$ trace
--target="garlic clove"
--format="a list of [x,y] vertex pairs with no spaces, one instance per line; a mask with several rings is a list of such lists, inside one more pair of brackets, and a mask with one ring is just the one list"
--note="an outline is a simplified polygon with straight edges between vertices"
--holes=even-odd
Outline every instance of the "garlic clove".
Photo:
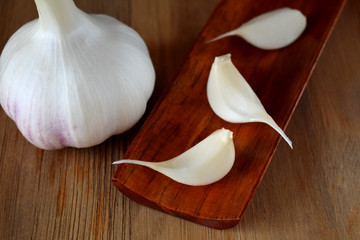
[[139,35],[131,28],[109,16],[86,14],[77,8],[72,0],[35,0],[39,14],[39,18],[24,25],[9,39],[1,55],[0,62],[0,102],[7,115],[14,120],[22,134],[37,147],[45,149],[58,149],[69,146],[80,148],[93,146],[102,142],[111,136],[122,133],[132,127],[144,114],[148,100],[152,93],[155,81],[155,72],[146,45]]
[[236,35],[244,39],[251,44],[261,49],[269,50],[282,48],[287,46],[296,40],[304,30],[306,26],[306,17],[298,10],[287,8],[281,8],[260,15],[243,24],[238,28],[222,35],[210,41],[214,41],[229,36]]
[[117,164],[130,163],[145,166],[157,171],[169,177],[178,182],[185,184],[194,186],[211,184],[221,179],[229,172],[233,165],[235,160],[235,150],[232,138],[232,132],[223,128],[215,131],[206,138],[182,154],[170,160],[159,162],[150,162],[135,160],[121,160],[112,163]]
[[207,95],[209,103],[216,115],[226,121],[234,123],[261,122],[268,124],[273,128],[284,138],[292,149],[292,142],[285,134],[282,129],[278,126],[269,114],[268,114],[258,98],[250,86],[233,64],[231,60],[231,54],[227,54],[222,56],[216,57],[210,71],[207,86]]

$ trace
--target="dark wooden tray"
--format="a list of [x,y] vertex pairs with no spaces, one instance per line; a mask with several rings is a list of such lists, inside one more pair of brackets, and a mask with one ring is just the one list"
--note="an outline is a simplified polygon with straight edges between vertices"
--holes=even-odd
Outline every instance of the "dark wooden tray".
[[[129,164],[120,165],[115,172],[112,180],[116,187],[129,198],[139,203],[200,224],[220,229],[228,228],[237,224],[250,202],[268,166],[281,138],[273,129],[263,123],[231,124],[222,120],[213,113],[207,101],[206,86],[210,68],[215,56],[231,53],[234,64],[240,71],[259,97],[265,108],[281,128],[285,128],[313,71],[315,65],[346,0],[313,1],[299,0],[261,0],[257,1],[247,0],[222,0],[218,6],[200,35],[180,71],[165,93],[158,102],[123,158],[150,161],[161,161],[169,159],[182,153],[206,137],[215,130],[224,127],[233,131],[236,153],[236,161],[231,171],[225,178],[211,185],[197,187],[180,184],[148,168]],[[307,16],[308,24],[306,29],[299,39],[291,45],[280,50],[266,51],[253,47],[239,37],[229,37],[208,44],[207,41],[238,26],[257,15],[281,7],[297,8]],[[296,148],[296,136],[289,136]]]

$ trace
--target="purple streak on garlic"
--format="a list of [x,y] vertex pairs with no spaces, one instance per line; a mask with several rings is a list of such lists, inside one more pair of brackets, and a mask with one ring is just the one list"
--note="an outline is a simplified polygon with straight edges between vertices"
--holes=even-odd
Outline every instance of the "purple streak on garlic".
[[101,143],[110,136],[124,132],[133,126],[143,114],[154,87],[155,75],[154,69],[145,43],[134,30],[113,18],[105,15],[92,14],[88,15],[77,8],[72,0],[35,0],[39,14],[39,18],[24,25],[10,38],[3,51],[0,60],[0,102],[7,115],[15,121],[19,129],[26,138],[37,147],[45,149],[57,149],[69,146],[81,148],[88,147]]
[[287,8],[281,8],[260,15],[243,24],[238,28],[222,35],[210,41],[214,41],[229,36],[236,35],[243,38],[249,43],[261,49],[270,50],[282,48],[287,46],[296,40],[303,32],[306,26],[306,17],[298,10]]
[[235,150],[233,140],[233,133],[230,131],[223,128],[215,131],[206,138],[191,148],[180,155],[167,161],[157,162],[148,162],[136,160],[121,160],[112,163],[115,164],[119,164],[130,163],[145,166],[157,171],[171,178],[176,181],[184,184],[193,186],[206,185],[213,183],[223,178],[231,169],[235,160]]
[[227,54],[222,56],[216,57],[212,65],[207,84],[207,95],[209,103],[215,114],[224,120],[230,122],[235,123],[258,122],[262,122],[267,124],[277,131],[286,141],[292,149],[292,141],[287,137],[283,131],[266,111],[258,97],[247,82],[233,64],[231,60],[231,54]]

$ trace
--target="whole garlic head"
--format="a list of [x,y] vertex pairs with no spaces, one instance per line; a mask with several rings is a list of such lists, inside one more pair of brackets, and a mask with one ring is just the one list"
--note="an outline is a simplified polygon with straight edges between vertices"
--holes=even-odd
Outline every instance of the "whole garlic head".
[[2,53],[0,61],[0,103],[7,114],[14,120],[22,134],[37,147],[45,149],[57,149],[69,146],[80,148],[93,146],[102,142],[110,136],[124,132],[133,126],[141,117],[144,113],[147,102],[153,91],[155,79],[155,72],[145,43],[134,30],[113,18],[105,15],[88,15],[77,8],[72,0],[35,0],[39,14],[39,18],[24,25],[10,38]]

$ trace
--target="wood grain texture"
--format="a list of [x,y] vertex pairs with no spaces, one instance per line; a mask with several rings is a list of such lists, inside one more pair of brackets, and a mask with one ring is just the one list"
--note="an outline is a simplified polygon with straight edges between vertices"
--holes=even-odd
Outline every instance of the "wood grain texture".
[[[252,0],[224,0],[218,5],[170,87],[155,107],[125,154],[124,159],[137,159],[154,162],[167,160],[179,155],[218,129],[224,128],[232,130],[235,148],[235,162],[230,172],[218,182],[204,186],[185,186],[149,168],[132,164],[122,164],[114,174],[113,181],[117,188],[132,200],[145,205],[197,223],[219,229],[231,228],[237,224],[248,206],[269,164],[280,139],[280,135],[264,123],[235,124],[226,122],[215,115],[209,105],[206,94],[206,88],[211,65],[216,56],[231,53],[233,63],[240,71],[258,96],[265,108],[282,129],[286,126],[305,87],[326,41],[344,4],[344,0],[333,0],[325,7],[322,1],[294,1],[280,0],[269,2],[265,0],[254,3]],[[213,42],[208,41],[239,26],[243,23],[260,14],[280,7],[288,7],[300,10],[307,18],[307,27],[299,39],[289,46],[280,50],[266,51],[253,47],[238,37],[230,37]]]
[[[239,225],[231,229],[219,231],[186,221],[137,204],[125,197],[110,183],[115,169],[111,162],[122,157],[140,127],[141,123],[129,132],[111,138],[99,146],[87,149],[67,149],[59,151],[47,151],[39,150],[27,143],[18,131],[14,123],[0,109],[0,239],[7,239],[208,239],[358,239],[360,235],[360,133],[359,128],[360,110],[359,103],[360,81],[360,1],[349,0],[321,57],[286,131],[296,145],[292,152],[282,140],[255,196]],[[77,0],[77,5],[88,12],[107,13],[136,28],[148,44],[158,76],[157,95],[153,95],[154,102],[181,64],[202,27],[215,7],[217,0],[191,0],[93,1]],[[24,23],[36,17],[35,6],[31,1],[16,0],[12,1],[0,1],[0,49],[14,31]]]

